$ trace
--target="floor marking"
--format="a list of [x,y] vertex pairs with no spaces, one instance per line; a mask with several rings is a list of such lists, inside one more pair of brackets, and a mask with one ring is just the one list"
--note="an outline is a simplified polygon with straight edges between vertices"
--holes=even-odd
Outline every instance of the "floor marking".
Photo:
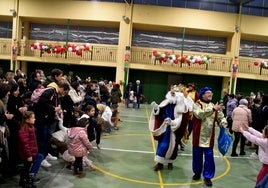
[[[212,179],[216,179],[215,180],[220,178],[226,175],[230,170],[230,165],[231,167],[229,160],[225,157],[223,157],[227,165],[227,167],[223,173],[218,176],[216,176]],[[158,174],[161,188],[165,187],[163,186],[165,185],[169,185],[167,184],[163,184],[162,176],[160,171],[158,171]],[[150,133],[152,141],[152,142],[154,153],[156,153],[155,150],[156,146],[155,148],[155,141],[154,141],[152,133]],[[146,115],[148,123],[149,125],[149,117],[148,106],[146,106]],[[190,184],[194,183],[193,184],[197,183],[198,184],[203,183],[201,182],[191,182]],[[186,183],[187,185],[189,184],[187,183]]]
[[125,120],[121,123],[128,122],[142,123],[147,124],[149,122],[143,121],[139,121],[129,120]]
[[146,119],[146,117],[138,115],[123,115],[119,114],[119,119],[121,117],[125,117],[134,118],[138,117],[142,119]]
[[[101,148],[102,150],[115,151],[125,152],[136,153],[150,154],[154,154],[156,152],[150,151],[134,150],[119,149],[115,148]],[[214,155],[214,158],[221,158],[236,159],[246,159],[257,160],[250,157],[236,157],[226,156],[218,155]],[[192,154],[180,153],[177,155],[179,156],[192,157]],[[95,149],[97,149],[97,147],[92,147]]]
[[[135,153],[142,153],[147,154],[145,153],[151,154],[154,152],[145,151],[131,150],[119,149],[105,148],[101,148],[102,150],[117,151]],[[98,147],[93,147],[96,148]]]
[[[150,131],[150,136],[153,150],[154,156],[156,153],[156,147],[154,138],[152,133]],[[160,170],[157,171],[158,175],[158,178],[160,183],[160,187],[163,188],[164,188],[164,185],[162,175]],[[146,107],[146,111],[147,123],[149,124],[150,119],[148,118],[150,117],[149,114],[147,106]]]
[[[175,183],[164,183],[162,177],[161,171],[157,171],[159,182],[155,182],[145,181],[129,178],[123,177],[107,171],[95,165],[94,165],[96,169],[97,170],[105,174],[113,177],[119,179],[132,182],[143,184],[158,185],[162,188],[166,186],[177,186],[194,185],[203,184],[203,181],[197,181],[191,182],[191,178],[189,182]],[[155,142],[151,133],[150,132],[150,136],[152,141],[153,151],[130,150],[111,148],[101,148],[104,150],[116,151],[127,152],[137,153],[154,154],[156,153],[155,148]],[[229,157],[224,156],[220,155],[214,155],[214,157],[219,158],[223,158],[226,164],[226,167],[225,171],[212,179],[215,180],[219,179],[223,177],[229,173],[231,167],[230,163],[228,159]],[[123,134],[119,135],[110,135],[106,137],[126,136],[135,136],[139,135],[148,136],[148,134]],[[181,153],[177,155],[188,157],[192,156],[192,154],[185,154]],[[147,120],[149,123],[149,115],[147,107],[146,108]],[[247,157],[239,157],[242,158],[249,158]],[[219,153],[217,150],[215,152]]]

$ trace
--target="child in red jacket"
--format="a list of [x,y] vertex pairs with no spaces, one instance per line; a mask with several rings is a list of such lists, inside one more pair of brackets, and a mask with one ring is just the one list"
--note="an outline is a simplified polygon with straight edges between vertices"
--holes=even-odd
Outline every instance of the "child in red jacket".
[[19,152],[19,156],[23,162],[24,166],[24,168],[20,175],[20,186],[27,188],[30,188],[35,187],[34,184],[34,180],[38,178],[35,177],[39,170],[41,163],[44,158],[44,156],[43,155],[38,153],[38,149],[35,132],[34,124],[35,120],[35,116],[34,112],[30,111],[26,111],[23,116],[22,121],[20,125],[18,134],[19,140],[18,144]]

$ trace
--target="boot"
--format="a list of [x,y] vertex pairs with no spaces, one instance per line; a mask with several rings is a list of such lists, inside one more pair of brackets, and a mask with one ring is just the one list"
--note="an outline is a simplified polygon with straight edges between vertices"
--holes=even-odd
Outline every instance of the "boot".
[[172,163],[168,163],[168,170],[173,170],[173,164]]
[[74,168],[73,171],[73,175],[78,175],[79,173],[77,168]]
[[25,187],[27,181],[26,178],[26,174],[23,170],[20,174],[19,186],[21,187]]
[[86,175],[87,174],[83,171],[78,171],[78,177],[81,178],[85,177]]
[[161,163],[157,163],[154,167],[154,171],[162,170],[163,168],[163,164]]
[[22,188],[36,188],[36,186],[34,184],[34,174],[29,174],[29,175],[26,180],[25,186]]

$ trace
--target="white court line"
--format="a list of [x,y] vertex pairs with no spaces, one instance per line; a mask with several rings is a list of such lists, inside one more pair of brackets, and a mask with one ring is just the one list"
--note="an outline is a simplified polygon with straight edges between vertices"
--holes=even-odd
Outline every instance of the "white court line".
[[148,124],[148,122],[146,121],[135,121],[126,120],[122,121],[122,123],[126,122],[130,122],[141,123]]
[[117,116],[122,117],[135,118],[140,118],[145,119],[147,118],[143,116],[131,115],[126,115],[120,114]]
[[[117,151],[127,152],[136,153],[148,153],[152,154],[154,152],[145,151],[131,150],[120,149],[106,148],[101,148],[102,150]],[[95,146],[94,148],[96,148]]]
[[[133,150],[118,149],[112,148],[101,148],[102,150],[117,151],[125,152],[136,153],[152,154],[153,154],[153,151],[149,151]],[[257,160],[250,157],[237,157],[225,156],[226,158],[233,159],[248,159]],[[192,154],[189,154],[179,153],[178,156],[192,156]],[[223,158],[223,156],[218,155],[214,155],[215,158]],[[95,149],[98,147],[94,147]]]

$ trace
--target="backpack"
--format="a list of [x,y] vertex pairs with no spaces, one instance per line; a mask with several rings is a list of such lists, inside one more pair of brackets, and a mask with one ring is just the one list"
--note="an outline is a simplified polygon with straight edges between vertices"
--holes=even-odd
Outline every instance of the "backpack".
[[[31,100],[34,104],[38,103],[40,97],[44,92],[45,91],[49,89],[54,89],[49,87],[47,88],[38,88],[34,90],[31,96]],[[50,100],[52,100],[52,99],[54,95],[53,94]]]

